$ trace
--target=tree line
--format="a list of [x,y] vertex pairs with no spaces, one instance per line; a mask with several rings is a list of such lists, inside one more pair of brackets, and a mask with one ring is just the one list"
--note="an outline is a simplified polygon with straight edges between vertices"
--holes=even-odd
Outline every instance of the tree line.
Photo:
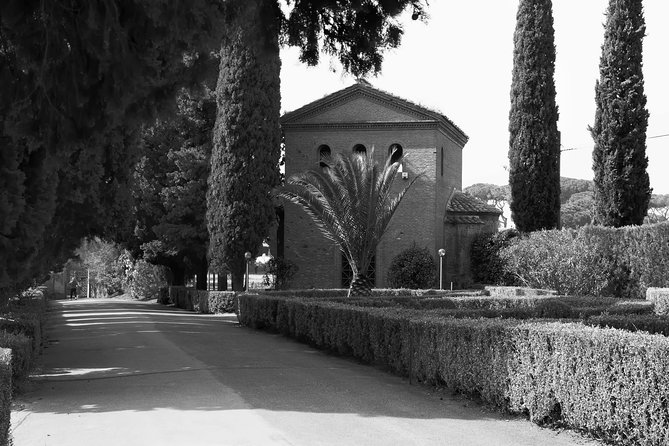
[[[589,129],[594,141],[593,161],[594,179],[592,191],[594,206],[593,223],[616,227],[642,224],[646,216],[652,193],[647,172],[646,135],[648,116],[642,69],[642,43],[645,32],[645,24],[641,0],[610,0],[606,13],[604,40],[600,62],[600,76],[595,85],[596,112],[594,123]],[[511,215],[518,229],[525,232],[560,227],[560,135],[557,129],[558,112],[554,79],[555,49],[551,0],[520,0],[514,39],[514,55],[509,122],[510,139],[509,152],[510,167],[509,174]],[[586,201],[586,196],[581,196],[579,201]]]
[[357,76],[380,71],[384,51],[399,45],[403,32],[398,16],[408,9],[415,19],[424,16],[425,3],[420,0],[340,1],[319,0],[290,2],[290,8],[282,8],[278,0],[196,0],[189,2],[156,2],[149,0],[90,2],[83,0],[67,1],[7,0],[0,5],[0,164],[0,295],[7,296],[62,266],[83,237],[100,236],[124,242],[136,252],[173,267],[177,281],[182,270],[199,271],[206,262],[232,272],[234,289],[240,286],[244,251],[256,254],[275,217],[270,191],[279,182],[279,47],[283,44],[299,47],[302,62],[316,64],[323,53],[338,59],[345,70]]

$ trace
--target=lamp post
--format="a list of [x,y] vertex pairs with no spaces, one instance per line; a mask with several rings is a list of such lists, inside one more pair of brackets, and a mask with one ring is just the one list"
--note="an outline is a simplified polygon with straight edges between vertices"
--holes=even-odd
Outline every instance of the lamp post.
[[245,287],[245,291],[248,292],[249,288],[249,263],[251,259],[252,255],[251,252],[247,251],[244,255],[246,263],[246,268]]
[[439,283],[439,289],[442,290],[443,288],[443,259],[446,253],[445,249],[442,248],[438,250],[438,252],[440,259],[440,264]]

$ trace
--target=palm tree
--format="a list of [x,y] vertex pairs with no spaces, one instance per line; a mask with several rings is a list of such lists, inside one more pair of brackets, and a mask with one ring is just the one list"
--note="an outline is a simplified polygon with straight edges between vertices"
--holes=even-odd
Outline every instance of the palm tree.
[[321,167],[291,176],[285,185],[277,190],[276,195],[299,205],[310,215],[324,235],[338,245],[351,266],[353,277],[349,290],[348,296],[362,296],[371,295],[372,284],[367,274],[377,246],[401,200],[418,176],[413,179],[400,193],[393,196],[390,191],[400,165],[401,154],[394,152],[389,155],[382,170],[373,159],[373,148],[369,154],[356,152],[346,156],[339,153],[321,160]]

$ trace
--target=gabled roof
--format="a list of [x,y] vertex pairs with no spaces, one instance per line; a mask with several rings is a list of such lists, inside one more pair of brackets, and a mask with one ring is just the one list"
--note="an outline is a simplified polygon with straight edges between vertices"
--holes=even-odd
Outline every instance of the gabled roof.
[[454,190],[451,195],[447,203],[444,219],[444,223],[457,223],[482,224],[485,222],[479,217],[482,215],[499,215],[503,212],[495,207],[490,205],[475,197],[460,191]]
[[465,133],[446,116],[436,111],[373,87],[370,83],[364,80],[358,80],[355,84],[326,96],[290,112],[285,113],[281,118],[281,125],[286,126],[296,125],[305,118],[319,113],[338,104],[356,97],[365,97],[374,101],[380,102],[387,107],[394,108],[417,117],[421,121],[435,123],[451,135],[464,147],[469,138]]

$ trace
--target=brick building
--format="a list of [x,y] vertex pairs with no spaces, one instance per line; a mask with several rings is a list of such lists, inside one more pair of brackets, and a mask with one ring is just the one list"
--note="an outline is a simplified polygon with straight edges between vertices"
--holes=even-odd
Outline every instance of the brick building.
[[[404,156],[394,187],[399,191],[407,180],[421,174],[398,208],[377,250],[374,262],[375,287],[386,288],[388,265],[398,253],[415,244],[429,249],[437,261],[439,248],[446,249],[444,269],[444,287],[452,281],[457,288],[471,284],[469,269],[469,246],[474,236],[482,231],[495,231],[500,212],[495,208],[462,193],[462,150],[468,139],[464,132],[444,115],[374,88],[364,80],[284,115],[281,119],[286,149],[286,177],[316,167],[322,155],[350,151],[374,151],[375,157],[381,165],[391,150],[400,149]],[[292,288],[339,288],[348,286],[350,279],[345,260],[336,246],[322,235],[309,216],[294,204],[287,203],[284,212],[283,233],[278,235],[278,251],[300,268],[292,281]]]

